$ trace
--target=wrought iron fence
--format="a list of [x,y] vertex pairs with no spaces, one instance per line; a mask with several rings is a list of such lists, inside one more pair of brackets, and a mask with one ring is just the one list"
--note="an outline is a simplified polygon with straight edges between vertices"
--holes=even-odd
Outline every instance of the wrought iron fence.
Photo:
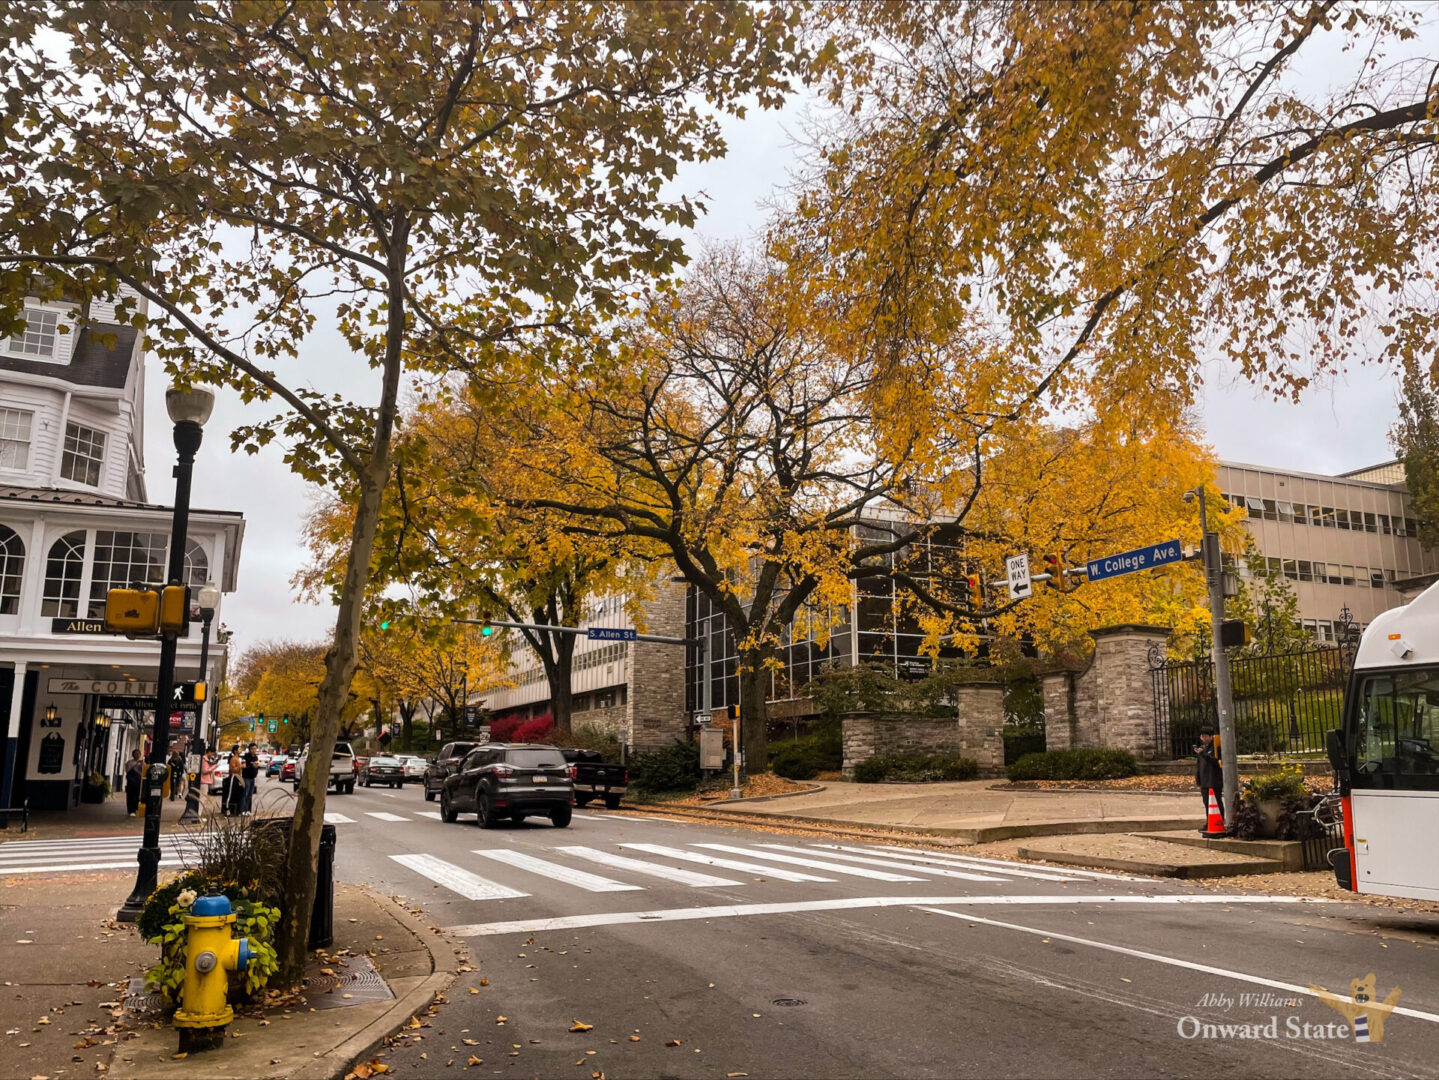
[[1330,870],[1329,853],[1334,850],[1344,848],[1342,821],[1342,805],[1337,795],[1330,795],[1321,800],[1311,809],[1299,814],[1299,837],[1302,844],[1303,870]]
[[[1284,653],[1246,655],[1230,658],[1238,754],[1283,755],[1323,753],[1326,731],[1341,725],[1344,689],[1355,651],[1352,643]],[[1151,658],[1155,746],[1175,759],[1189,756],[1205,723],[1217,726],[1217,709],[1212,660],[1168,661],[1160,654]]]

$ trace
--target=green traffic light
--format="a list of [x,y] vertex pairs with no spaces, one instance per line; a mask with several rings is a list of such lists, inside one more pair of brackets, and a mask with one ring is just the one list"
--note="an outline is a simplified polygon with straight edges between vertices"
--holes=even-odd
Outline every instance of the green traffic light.
[[380,630],[388,630],[390,624],[388,620],[380,622]]
[[493,627],[487,624],[482,627],[481,635],[487,637],[492,635],[493,631]]

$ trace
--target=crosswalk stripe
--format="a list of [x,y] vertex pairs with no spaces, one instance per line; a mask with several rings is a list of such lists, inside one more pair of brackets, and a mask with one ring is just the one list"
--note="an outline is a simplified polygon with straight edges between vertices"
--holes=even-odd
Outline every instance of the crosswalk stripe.
[[561,852],[618,869],[644,874],[695,887],[734,886],[744,884],[737,880],[650,863],[584,846],[568,846],[557,848]]
[[604,877],[577,870],[508,849],[475,849],[475,854],[593,892],[642,891],[643,887],[626,884]]
[[641,843],[623,843],[618,846],[674,859],[707,865],[718,868],[746,872],[773,879],[795,882],[832,882],[836,879],[789,870],[774,866],[719,857],[660,845]]
[[[0,844],[0,852],[23,849],[39,851],[50,850],[76,850],[105,847],[112,845],[138,847],[144,838],[140,835],[116,837],[77,838],[65,840],[37,841],[16,841]],[[198,838],[182,833],[161,833],[161,840],[193,843],[198,842]]]
[[339,812],[327,812],[324,815],[324,823],[329,824],[343,824],[354,823],[355,820]]
[[762,858],[834,873],[892,882],[919,881],[926,879],[899,874],[807,858],[722,844],[703,843],[691,846]]
[[423,852],[388,856],[393,860],[446,888],[470,900],[483,900],[525,897],[529,894],[481,877],[453,864]]
[[381,820],[393,822],[401,822],[410,820],[403,816],[385,812],[365,812],[367,816]]
[[416,816],[437,820],[441,820],[441,813],[434,811],[419,811]]
[[1089,877],[1124,880],[1152,880],[1145,878],[1100,873],[1068,868],[1061,871],[1033,869],[1012,861],[937,853],[919,854],[910,849],[900,848],[850,848],[890,858],[904,858],[912,861],[996,871],[1018,876],[1046,880],[1073,881]]
[[[902,862],[894,862],[884,859],[826,850],[825,857],[850,862],[881,866],[892,866],[894,869],[981,882],[1004,882],[1008,879],[999,876],[938,866],[922,866],[914,863]],[[764,847],[803,854],[813,854],[815,849],[779,844],[765,844]]]
[[[67,862],[17,865],[0,867],[0,874],[14,874],[65,871],[77,871],[133,868],[138,864],[134,857],[123,861],[87,862]],[[162,856],[157,865],[161,866],[174,865],[183,865],[184,860],[178,857],[166,858]]]
[[[126,845],[109,845],[102,847],[87,847],[56,850],[0,852],[0,864],[22,861],[50,861],[79,858],[112,857],[137,851],[140,845],[137,841]],[[173,843],[161,840],[160,848],[176,854],[189,854],[199,850],[197,845],[190,843]]]

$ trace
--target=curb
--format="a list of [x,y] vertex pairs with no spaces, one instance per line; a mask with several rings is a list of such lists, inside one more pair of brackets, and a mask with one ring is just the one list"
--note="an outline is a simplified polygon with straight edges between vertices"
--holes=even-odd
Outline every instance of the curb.
[[1258,859],[1248,863],[1167,863],[1141,859],[1055,851],[1042,848],[1021,847],[1016,854],[1023,858],[1065,866],[1094,867],[1157,877],[1189,880],[1276,873],[1284,871],[1282,864],[1272,860]]
[[459,974],[454,954],[447,948],[443,954],[435,946],[434,939],[446,940],[432,931],[407,910],[390,898],[362,884],[362,891],[418,938],[430,956],[432,973],[395,1000],[391,1008],[337,1046],[306,1063],[306,1067],[294,1071],[291,1076],[308,1080],[342,1080],[353,1062],[367,1057],[380,1048],[386,1039],[401,1029],[408,1020],[432,1003],[436,995],[443,993]]

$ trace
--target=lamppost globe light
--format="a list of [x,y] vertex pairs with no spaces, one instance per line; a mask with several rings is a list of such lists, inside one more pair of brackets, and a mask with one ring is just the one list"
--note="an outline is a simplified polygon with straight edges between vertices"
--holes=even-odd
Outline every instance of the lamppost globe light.
[[203,426],[210,417],[215,399],[215,391],[210,387],[195,383],[187,389],[172,387],[166,390],[165,399],[167,412],[172,422],[178,424],[187,422]]
[[211,581],[207,581],[198,591],[197,600],[198,607],[202,613],[212,612],[217,608],[221,598],[221,593],[218,587]]

